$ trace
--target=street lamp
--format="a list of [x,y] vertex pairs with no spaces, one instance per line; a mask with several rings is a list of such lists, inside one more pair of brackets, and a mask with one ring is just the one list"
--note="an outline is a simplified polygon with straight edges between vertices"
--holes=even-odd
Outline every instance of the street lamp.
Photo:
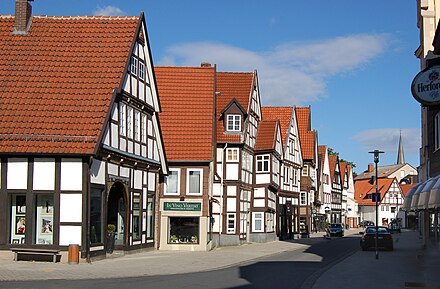
[[378,203],[380,199],[380,194],[378,188],[378,172],[379,154],[384,153],[383,151],[380,151],[376,149],[376,150],[368,152],[374,154],[375,172],[375,193],[373,198],[372,199],[373,203],[375,200],[376,218],[376,224],[375,243],[375,255],[376,259],[379,259],[378,248]]

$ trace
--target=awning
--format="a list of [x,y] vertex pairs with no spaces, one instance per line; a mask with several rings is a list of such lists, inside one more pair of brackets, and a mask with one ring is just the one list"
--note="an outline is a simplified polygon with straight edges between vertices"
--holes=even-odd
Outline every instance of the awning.
[[426,182],[422,182],[421,184],[414,193],[411,200],[410,210],[417,210],[418,202],[420,196],[420,192],[424,189],[424,187],[427,183],[429,181],[424,181]]
[[428,208],[440,208],[440,178],[439,178],[431,190],[431,191],[428,202]]
[[410,211],[411,209],[412,198],[414,194],[417,190],[423,183],[418,183],[420,184],[417,184],[409,190],[406,196],[405,195],[404,203],[402,207],[402,209],[406,211]]
[[429,199],[431,192],[431,190],[434,186],[439,178],[439,176],[428,179],[423,187],[423,189],[419,192],[419,196],[417,204],[416,204],[414,209],[420,210],[424,209],[428,209],[428,205]]

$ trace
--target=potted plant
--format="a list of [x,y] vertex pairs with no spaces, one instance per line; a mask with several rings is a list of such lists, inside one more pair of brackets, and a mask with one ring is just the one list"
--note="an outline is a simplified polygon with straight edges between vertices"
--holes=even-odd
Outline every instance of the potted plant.
[[107,248],[106,252],[111,254],[112,253],[113,253],[115,241],[115,234],[116,226],[113,224],[108,224],[107,227]]
[[177,237],[176,235],[171,235],[170,238],[170,242],[173,243],[177,243],[178,238]]

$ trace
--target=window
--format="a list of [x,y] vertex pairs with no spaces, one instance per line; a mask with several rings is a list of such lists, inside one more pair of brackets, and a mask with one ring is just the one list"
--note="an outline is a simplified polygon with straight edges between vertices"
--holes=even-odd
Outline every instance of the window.
[[120,103],[119,118],[120,135],[123,136],[127,135],[126,134],[126,105],[122,103]]
[[241,115],[228,115],[227,118],[227,131],[230,131],[237,132],[241,131]]
[[269,172],[269,162],[270,156],[268,155],[264,155],[262,156],[257,156],[257,172]]
[[134,130],[135,140],[138,141],[140,140],[140,112],[136,110],[135,109],[134,120]]
[[290,168],[289,166],[285,166],[283,167],[284,171],[284,182],[285,184],[289,184],[290,180]]
[[203,174],[202,169],[188,169],[187,178],[187,190],[188,194],[198,194],[196,195],[202,194],[202,176]]
[[298,181],[297,174],[298,176],[297,169],[294,169],[293,172],[293,185],[294,185],[296,186]]
[[132,107],[128,107],[127,110],[127,135],[129,138],[133,138],[133,109]]
[[238,161],[238,155],[239,149],[237,148],[228,148],[227,151],[227,161],[230,162]]
[[142,143],[146,143],[147,141],[147,116],[144,114],[142,114],[142,124],[141,139]]
[[154,237],[154,199],[153,195],[148,195],[147,202],[147,221],[146,219],[147,225],[147,238],[150,239]]
[[131,59],[131,73],[135,75],[137,75],[137,73],[138,59],[134,56],[132,56]]
[[391,213],[395,213],[396,211],[396,207],[390,207],[391,211]]
[[302,205],[306,205],[306,192],[301,192],[300,195],[300,204]]
[[434,118],[434,150],[436,150],[440,148],[440,113],[437,113]]
[[169,230],[168,243],[191,244],[199,244],[199,217],[169,217]]
[[11,227],[10,238],[11,236],[10,243],[15,244],[25,243],[26,216],[26,195],[25,194],[21,195],[11,195]]
[[264,223],[263,217],[263,213],[261,212],[254,212],[253,215],[253,231],[256,232],[264,232],[263,222]]
[[166,176],[165,183],[165,194],[175,195],[179,194],[180,180],[180,173],[179,175],[180,170],[178,169],[170,169],[168,176]]
[[140,222],[141,218],[140,211],[140,193],[133,193],[132,196],[132,232],[133,240],[136,241],[141,239],[141,226]]
[[143,80],[144,80],[145,74],[145,66],[143,62],[139,62],[139,78]]
[[227,233],[230,234],[235,234],[235,214],[233,213],[228,213],[227,216]]
[[304,165],[302,171],[302,175],[304,176],[308,176],[308,166],[306,165]]
[[90,239],[92,244],[102,243],[103,239],[102,232],[103,234],[102,225],[103,227],[102,220],[102,211],[103,189],[93,188],[92,186],[90,197]]
[[53,208],[54,202],[52,194],[47,194],[41,195],[37,195],[36,210],[36,214],[37,218],[36,223],[36,241],[35,239],[36,244],[53,244]]

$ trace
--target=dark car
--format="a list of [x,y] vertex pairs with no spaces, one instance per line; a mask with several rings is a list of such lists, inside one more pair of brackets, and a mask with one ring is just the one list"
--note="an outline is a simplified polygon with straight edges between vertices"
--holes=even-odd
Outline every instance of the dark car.
[[[392,251],[393,249],[393,239],[391,233],[387,227],[383,226],[378,226],[377,234],[378,236],[377,240],[377,244],[378,248],[387,250]],[[364,232],[361,232],[363,235],[360,242],[361,247],[364,251],[371,248],[375,248],[376,226],[369,226],[365,228]]]
[[341,223],[331,223],[327,229],[326,233],[326,237],[332,237],[336,236],[343,237],[344,235],[344,231],[343,227]]
[[366,220],[362,221],[359,225],[362,227],[374,226],[375,224],[374,222]]

